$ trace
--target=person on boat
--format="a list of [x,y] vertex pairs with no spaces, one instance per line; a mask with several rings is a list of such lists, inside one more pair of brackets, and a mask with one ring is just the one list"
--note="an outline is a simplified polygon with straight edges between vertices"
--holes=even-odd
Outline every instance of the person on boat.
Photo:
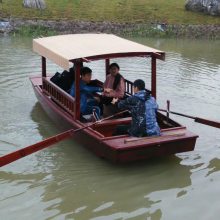
[[107,105],[111,103],[114,97],[115,98],[121,99],[124,97],[125,93],[125,82],[123,76],[119,73],[120,69],[119,65],[116,63],[111,63],[109,67],[109,73],[107,76],[103,86],[104,88],[103,96],[102,97],[101,101],[102,103]]
[[[80,110],[83,115],[91,114],[95,111],[96,114],[98,118],[99,119],[101,115],[101,111],[99,105],[98,107],[99,104],[95,97],[94,97],[93,93],[98,92],[102,92],[104,91],[103,88],[99,87],[91,86],[87,85],[90,83],[92,76],[92,70],[88,67],[82,67],[80,73],[81,77],[80,82]],[[73,83],[73,84],[70,91],[70,95],[74,97],[75,97],[75,83]]]
[[145,84],[143,80],[139,79],[135,80],[133,85],[134,87],[134,95],[133,95],[129,97],[124,100],[119,101],[118,106],[119,109],[128,109],[131,113],[132,118],[131,125],[127,126],[123,125],[118,126],[117,129],[117,135],[125,134],[129,134],[131,136],[141,137],[144,136],[159,136],[160,134],[160,129],[158,123],[157,124],[156,114],[158,107],[155,98],[151,96],[151,92],[150,91],[145,89]]

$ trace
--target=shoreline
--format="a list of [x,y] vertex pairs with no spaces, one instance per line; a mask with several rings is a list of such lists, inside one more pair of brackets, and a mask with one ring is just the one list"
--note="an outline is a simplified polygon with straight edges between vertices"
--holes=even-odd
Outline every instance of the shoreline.
[[[156,23],[120,23],[105,21],[101,22],[85,21],[81,21],[61,20],[57,21],[53,20],[23,19],[10,19],[4,18],[0,19],[1,24],[6,24],[0,26],[0,34],[6,35],[12,33],[19,33],[20,30],[24,28],[32,27],[29,34],[36,29],[37,26],[40,31],[41,28],[47,31],[58,34],[64,34],[87,33],[89,32],[114,34],[122,36],[135,37],[147,37],[170,38],[178,38],[201,39],[207,39],[220,40],[220,25],[189,25],[181,24],[172,25],[174,24]],[[22,33],[19,34],[22,35]]]

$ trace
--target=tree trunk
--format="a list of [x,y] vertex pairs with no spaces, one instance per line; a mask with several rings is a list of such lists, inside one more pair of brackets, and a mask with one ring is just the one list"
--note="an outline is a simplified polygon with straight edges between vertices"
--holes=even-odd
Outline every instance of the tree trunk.
[[23,6],[27,8],[43,9],[47,8],[46,7],[45,1],[43,0],[23,0]]

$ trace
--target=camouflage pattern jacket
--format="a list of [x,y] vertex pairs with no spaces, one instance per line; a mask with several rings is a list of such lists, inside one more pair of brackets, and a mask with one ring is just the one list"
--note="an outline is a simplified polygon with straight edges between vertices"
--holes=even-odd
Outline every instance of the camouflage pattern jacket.
[[158,107],[158,106],[155,99],[151,96],[150,92],[144,91],[146,90],[142,90],[129,97],[124,100],[121,100],[118,104],[118,108],[121,109],[126,109],[130,110],[132,116],[132,120],[130,129],[128,131],[129,135],[138,137],[145,136],[149,136],[160,135],[160,129],[157,122],[156,118],[156,114]]

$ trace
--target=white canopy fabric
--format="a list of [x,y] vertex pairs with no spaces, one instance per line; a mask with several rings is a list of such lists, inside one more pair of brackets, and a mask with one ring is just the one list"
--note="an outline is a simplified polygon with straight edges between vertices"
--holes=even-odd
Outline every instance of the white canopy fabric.
[[163,52],[143,45],[129,40],[124,39],[114,35],[106,34],[72,34],[68,35],[63,35],[33,39],[33,51],[38,53],[40,55],[49,59],[57,64],[67,70],[69,69],[69,62],[81,58],[88,59],[95,56],[124,54],[135,53],[139,53],[143,55],[149,53],[165,54]]

